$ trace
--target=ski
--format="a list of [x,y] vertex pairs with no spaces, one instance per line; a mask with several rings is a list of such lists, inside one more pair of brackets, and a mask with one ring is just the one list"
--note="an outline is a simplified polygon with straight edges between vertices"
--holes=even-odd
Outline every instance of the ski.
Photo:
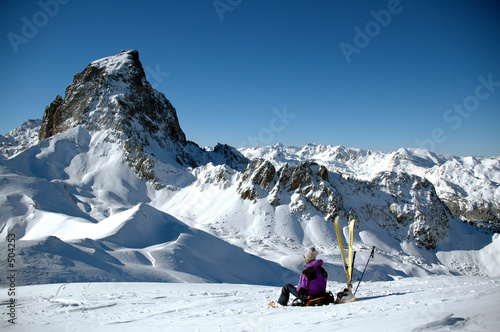
[[367,267],[370,261],[370,259],[374,257],[375,246],[373,246],[373,247],[370,254],[360,278],[356,288],[354,292],[354,296],[356,293],[358,288],[363,277]]
[[[354,270],[354,266],[356,255],[356,251],[353,251],[352,264],[351,263],[352,268],[352,272]],[[351,284],[353,280],[353,273],[351,273]]]
[[[341,292],[337,294],[337,298],[334,303],[341,303],[354,302],[356,299],[352,293],[352,286],[351,275],[348,271],[349,271],[349,267],[347,263],[346,258],[342,237],[339,224],[339,216],[335,216],[334,223],[337,237],[340,248],[343,261],[344,270],[346,275],[346,281],[347,287]],[[350,239],[349,237],[350,245],[349,263],[351,267],[351,272],[352,274],[352,268],[354,257],[352,250],[352,236],[350,233]],[[352,233],[354,228],[354,219],[351,221],[352,225]],[[351,226],[350,229],[351,232]]]
[[343,265],[346,276],[346,281],[347,285],[349,285],[349,281],[348,268],[346,261],[343,243],[339,225],[339,216],[335,216],[334,223],[337,237],[340,248],[343,261]]
[[352,276],[354,259],[353,252],[353,235],[354,229],[355,219],[352,219],[349,224],[349,253],[348,268],[347,273],[348,271],[348,288],[351,289],[352,287]]

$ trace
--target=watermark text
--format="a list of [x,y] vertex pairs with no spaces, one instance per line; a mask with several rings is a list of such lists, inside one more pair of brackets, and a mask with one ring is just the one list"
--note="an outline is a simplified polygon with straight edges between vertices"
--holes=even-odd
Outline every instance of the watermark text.
[[39,0],[38,4],[41,9],[32,15],[31,19],[25,16],[21,17],[22,26],[19,34],[12,32],[7,33],[7,37],[15,53],[19,53],[19,46],[22,44],[26,44],[38,34],[40,30],[48,24],[51,18],[53,18],[59,13],[60,5],[66,5],[70,0]]
[[248,136],[246,140],[239,145],[241,146],[256,146],[261,144],[265,145],[270,144],[274,140],[275,134],[284,131],[285,129],[297,115],[295,114],[289,113],[285,106],[281,111],[275,108],[272,111],[274,115],[270,118],[268,126],[264,127],[260,129],[256,136]]
[[373,38],[377,37],[381,33],[382,29],[387,27],[391,22],[394,16],[400,14],[404,8],[399,0],[388,0],[387,9],[383,9],[379,11],[371,10],[370,15],[374,18],[366,23],[363,29],[357,26],[354,27],[355,36],[354,35],[352,44],[342,41],[339,46],[348,64],[352,62],[351,58],[354,54],[358,54],[370,44]]
[[7,291],[8,298],[7,307],[7,316],[9,317],[8,322],[12,324],[16,323],[17,316],[16,315],[16,279],[17,275],[16,256],[16,238],[14,233],[8,233],[7,238],[7,271],[7,282],[8,286]]
[[234,11],[235,8],[241,4],[243,0],[214,0],[212,3],[215,10],[221,22],[223,22],[225,13]]
[[[457,130],[461,127],[464,120],[470,117],[471,114],[478,110],[480,104],[489,98],[496,90],[496,88],[500,88],[500,81],[494,81],[491,73],[485,79],[482,75],[478,77],[479,84],[475,88],[473,93],[463,99],[462,103],[454,103],[453,106],[445,110],[442,116],[444,122],[452,125],[450,129]],[[445,129],[438,127],[431,131],[430,136],[424,139],[417,139],[414,141],[418,147],[429,150],[434,152],[437,144],[443,144],[448,138],[448,136]]]

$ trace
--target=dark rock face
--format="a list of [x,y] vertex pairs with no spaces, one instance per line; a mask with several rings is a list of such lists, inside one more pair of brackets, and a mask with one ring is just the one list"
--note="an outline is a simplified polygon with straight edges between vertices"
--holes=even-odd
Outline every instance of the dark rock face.
[[42,122],[41,128],[39,134],[39,139],[42,140],[51,136],[54,135],[60,122],[61,114],[61,106],[63,102],[63,98],[58,94],[55,99],[50,105],[46,107]]
[[75,126],[83,124],[89,130],[109,129],[119,134],[124,134],[126,139],[131,139],[140,145],[148,145],[150,139],[155,140],[162,148],[170,142],[186,145],[186,138],[180,127],[175,109],[165,96],[151,87],[147,80],[136,50],[123,51],[119,54],[92,62],[82,72],[75,75],[72,83],[67,87],[64,98],[58,95],[55,100],[46,108],[38,138],[42,140]]
[[302,162],[295,166],[290,166],[286,164],[277,171],[270,161],[262,159],[257,159],[252,161],[248,167],[244,172],[238,187],[238,192],[243,199],[255,200],[259,198],[268,197],[269,202],[275,207],[283,203],[283,197],[288,202],[289,200],[292,213],[300,213],[304,212],[306,208],[303,202],[307,202],[319,212],[323,214],[332,214],[340,212],[343,208],[342,198],[336,190],[328,180],[328,172],[325,167],[312,162]]
[[259,194],[259,191],[264,192],[267,196],[276,181],[276,171],[271,162],[259,158],[252,161],[245,170],[238,188],[238,192],[242,199],[256,200],[264,194]]
[[500,233],[500,203],[496,202],[485,202],[477,203],[479,202],[472,203],[468,202],[466,198],[457,195],[454,197],[447,197],[447,199],[443,200],[450,210],[453,215],[461,219],[465,222],[469,223],[477,227],[483,228],[492,232]]
[[210,158],[217,164],[217,160],[216,160],[218,156],[226,164],[232,168],[239,171],[243,171],[247,166],[250,160],[244,156],[236,149],[226,144],[219,143],[214,147],[213,154]]
[[254,201],[265,198],[274,206],[288,204],[293,215],[305,215],[311,213],[311,208],[330,219],[334,215],[338,214],[348,218],[355,218],[359,223],[376,223],[398,241],[414,241],[420,247],[434,249],[439,241],[446,238],[450,224],[451,213],[446,206],[439,198],[432,183],[415,175],[393,172],[381,172],[370,183],[350,178],[344,178],[341,174],[328,171],[325,166],[312,162],[301,162],[294,166],[285,163],[278,171],[269,160],[254,159],[244,172],[238,186],[238,192],[242,199]]
[[382,172],[372,180],[371,184],[377,189],[392,196],[395,201],[389,207],[390,212],[397,218],[390,218],[385,225],[389,232],[394,234],[398,234],[398,229],[403,229],[406,231],[395,237],[399,240],[409,240],[414,239],[419,246],[428,249],[434,249],[439,241],[446,237],[449,230],[451,213],[443,202],[439,198],[432,183],[423,178],[405,173],[387,172]]

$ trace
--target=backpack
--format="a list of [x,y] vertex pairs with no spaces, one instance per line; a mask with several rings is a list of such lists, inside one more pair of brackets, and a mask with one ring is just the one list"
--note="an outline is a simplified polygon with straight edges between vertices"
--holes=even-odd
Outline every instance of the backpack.
[[301,302],[298,298],[293,301],[292,306],[317,306],[328,305],[331,303],[335,303],[334,295],[329,291],[327,292],[323,292],[319,294],[306,296]]

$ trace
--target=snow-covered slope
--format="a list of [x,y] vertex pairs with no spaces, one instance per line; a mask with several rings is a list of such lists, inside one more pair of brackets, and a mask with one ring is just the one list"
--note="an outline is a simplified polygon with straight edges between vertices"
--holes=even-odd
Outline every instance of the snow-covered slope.
[[[43,285],[19,287],[16,325],[9,324],[6,310],[1,311],[0,328],[4,331],[117,331],[268,331],[402,331],[457,331],[486,332],[497,331],[500,321],[498,310],[500,303],[500,280],[481,277],[441,277],[410,278],[387,282],[368,282],[359,287],[357,302],[319,307],[292,307],[272,308],[266,304],[271,300],[276,300],[281,290],[277,287],[223,284],[108,283],[87,283]],[[328,288],[335,291],[341,289],[343,285],[329,282]],[[5,292],[0,292],[0,302],[5,303],[9,300]]]
[[43,278],[45,282],[108,281],[222,282],[274,285],[281,283],[281,276],[289,272],[277,264],[246,253],[243,250],[202,231],[192,228],[172,217],[145,204],[140,204],[134,208],[116,214],[97,223],[50,214],[44,216],[29,229],[16,248],[17,254],[22,257],[17,265],[21,272],[17,281],[21,284],[32,284]]
[[[359,277],[372,245],[377,247],[377,253],[365,276],[366,280],[388,280],[433,274],[481,275],[499,276],[498,238],[489,231],[463,222],[469,221],[497,231],[500,169],[498,158],[439,156],[423,150],[402,149],[391,154],[310,144],[302,148],[277,146],[237,150],[221,143],[212,149],[203,149],[186,140],[177,120],[176,111],[163,95],[152,88],[146,80],[136,51],[128,51],[96,61],[76,76],[63,98],[59,96],[46,110],[43,121],[27,123],[0,139],[0,242],[5,243],[9,233],[16,238],[20,284],[85,281],[120,281],[223,282],[253,284],[272,284],[295,283],[302,268],[305,248],[315,245],[321,253],[331,280],[341,282],[345,277],[331,217],[338,214],[344,229],[349,218],[356,218],[355,247],[357,253],[354,276]],[[42,140],[38,142],[32,138],[37,130]],[[7,258],[7,251],[0,251],[2,262]]]

